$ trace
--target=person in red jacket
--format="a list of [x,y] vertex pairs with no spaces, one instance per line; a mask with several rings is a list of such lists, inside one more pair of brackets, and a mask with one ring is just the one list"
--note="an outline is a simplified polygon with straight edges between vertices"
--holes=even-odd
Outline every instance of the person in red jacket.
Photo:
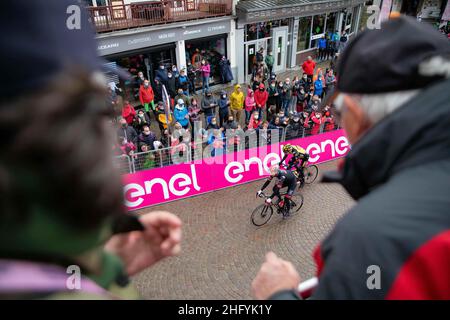
[[249,130],[253,129],[254,130],[258,128],[261,124],[262,122],[260,116],[259,118],[259,113],[258,111],[254,111],[250,119],[250,121],[248,127]]
[[154,98],[154,93],[152,88],[150,85],[148,80],[146,79],[142,85],[140,87],[139,94],[139,98],[141,103],[144,107],[146,112],[149,116],[150,118],[150,112],[149,114],[150,106],[151,106],[153,112],[155,113]]
[[262,82],[259,86],[258,90],[255,91],[254,96],[255,101],[256,105],[256,111],[257,111],[259,115],[259,119],[261,120],[263,115],[263,110],[265,110],[267,101],[268,101],[268,92],[267,92],[263,83]]
[[128,125],[132,125],[136,115],[136,112],[134,108],[129,102],[130,101],[124,101],[124,105],[122,109],[122,116],[126,121]]
[[314,71],[316,64],[310,55],[309,57],[308,55],[307,59],[302,65],[303,72],[307,75],[309,83],[310,82],[312,82]]
[[313,135],[318,134],[321,126],[324,121],[324,116],[323,118],[321,112],[317,112],[319,111],[315,112],[311,115],[311,119],[313,123],[311,131],[311,135]]

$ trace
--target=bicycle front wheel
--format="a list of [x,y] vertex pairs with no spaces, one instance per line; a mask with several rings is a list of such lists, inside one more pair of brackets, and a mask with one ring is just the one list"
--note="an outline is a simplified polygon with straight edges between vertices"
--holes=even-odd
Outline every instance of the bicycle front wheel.
[[270,219],[273,213],[273,207],[269,205],[263,204],[259,206],[252,212],[251,217],[251,219],[252,223],[256,226],[261,226],[267,223]]
[[313,166],[309,166],[304,169],[305,180],[305,184],[312,184],[316,179],[318,175],[318,167],[315,165],[311,165]]

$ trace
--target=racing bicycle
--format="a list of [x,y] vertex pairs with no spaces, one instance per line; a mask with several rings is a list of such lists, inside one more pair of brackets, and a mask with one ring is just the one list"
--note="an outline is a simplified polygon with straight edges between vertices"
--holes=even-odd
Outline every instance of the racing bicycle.
[[[262,226],[266,224],[271,218],[273,214],[274,208],[278,214],[283,214],[285,211],[285,207],[280,207],[279,203],[283,198],[286,194],[286,192],[281,192],[279,197],[272,199],[271,203],[266,200],[269,198],[266,194],[262,193],[258,196],[265,199],[265,203],[260,205],[254,209],[251,215],[251,222],[256,226]],[[297,192],[293,194],[290,200],[290,216],[298,213],[303,205],[303,195]]]

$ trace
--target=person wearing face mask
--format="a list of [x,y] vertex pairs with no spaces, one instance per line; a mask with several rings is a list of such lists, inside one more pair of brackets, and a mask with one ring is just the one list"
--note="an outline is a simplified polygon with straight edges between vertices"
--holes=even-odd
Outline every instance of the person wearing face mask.
[[135,117],[134,127],[137,132],[141,132],[144,125],[150,125],[151,122],[149,116],[145,113],[143,109],[139,109],[141,110],[138,110],[136,118]]
[[240,85],[236,84],[234,87],[234,91],[231,93],[230,98],[230,111],[234,118],[239,123],[244,105],[244,102],[245,98]]
[[314,95],[316,95],[320,98],[322,98],[323,94],[324,90],[323,92],[324,87],[323,86],[323,82],[322,75],[318,75],[318,77],[316,81],[314,83]]
[[277,91],[278,95],[277,96],[276,113],[278,114],[282,108],[283,103],[284,87],[284,82],[280,81],[277,86]]
[[201,72],[202,80],[202,89],[203,95],[207,89],[208,91],[209,89],[209,83],[210,73],[211,71],[209,62],[207,60],[203,59],[201,62],[201,67],[200,65],[199,71]]
[[161,62],[159,66],[159,69],[155,71],[155,78],[159,78],[162,83],[163,84],[167,86],[168,79],[168,75],[163,62]]
[[324,126],[324,132],[329,131],[331,131],[335,129],[335,121],[334,117],[329,110],[329,107],[327,106],[324,111],[323,116],[325,125]]
[[253,130],[257,129],[260,125],[262,121],[261,120],[259,117],[259,113],[260,112],[256,111],[254,112],[253,112],[248,125],[247,129],[249,130]]
[[231,82],[234,78],[231,69],[230,61],[224,56],[222,56],[222,58],[219,63],[221,79],[223,84],[224,84]]
[[184,103],[188,108],[190,104],[189,97],[186,95],[185,94],[182,88],[178,88],[177,90],[177,94],[174,98],[174,102],[175,100],[176,102],[180,99],[182,99]]
[[210,122],[207,126],[206,129],[207,131],[212,130],[220,129],[220,128],[217,122],[217,118],[215,116],[211,118]]
[[130,101],[125,100],[124,103],[122,110],[122,116],[126,121],[128,125],[132,125],[134,121],[136,114],[136,112],[134,108],[129,102]]
[[303,88],[307,88],[310,85],[308,79],[307,75],[304,73],[302,76],[301,80],[300,78],[300,86],[303,86]]
[[190,102],[189,108],[188,106],[189,119],[191,126],[192,132],[194,132],[194,123],[197,122],[201,121],[201,119],[200,115],[202,111],[200,107],[196,98],[192,98]]
[[217,105],[218,107],[218,103],[217,101],[212,94],[212,92],[208,89],[207,88],[205,96],[203,98],[201,106],[202,110],[205,114],[206,126],[210,123],[211,119],[215,116],[216,110]]
[[233,126],[236,126],[237,128],[237,124],[232,115],[229,115],[226,121],[224,122],[222,128],[223,126],[224,130],[228,130],[232,129]]
[[187,67],[187,75],[189,83],[189,87],[188,85],[190,95],[191,94],[195,94],[195,84],[197,77],[197,73],[196,69],[193,64],[189,61],[188,60]]
[[311,118],[312,122],[311,135],[313,135],[318,134],[324,121],[324,117],[323,117],[321,112],[317,110],[317,111],[314,112]]
[[332,69],[330,69],[326,75],[325,80],[326,83],[325,94],[326,95],[331,92],[333,92],[335,85],[337,81]]
[[[180,92],[179,90],[181,89],[183,94],[186,96],[190,95],[189,94],[189,80],[186,74],[186,70],[184,69],[182,69],[177,79],[177,89],[179,94]],[[189,104],[185,102],[187,106]],[[177,100],[177,98],[174,99]]]
[[155,108],[154,103],[154,99],[155,97],[154,92],[151,86],[150,85],[148,80],[145,80],[141,86],[139,92],[139,97],[141,105],[144,107],[146,113],[150,116],[150,107],[153,111]]
[[172,75],[175,76],[173,77],[177,79],[179,77],[179,73],[178,69],[176,65],[172,65],[171,71],[172,69]]
[[269,50],[268,53],[265,58],[265,63],[269,71],[269,74],[273,74],[272,73],[274,62],[274,58],[271,50]]
[[286,129],[286,139],[291,139],[296,138],[300,136],[302,132],[302,125],[300,122],[300,114],[296,112],[295,114],[294,112],[292,119],[289,120],[289,123]]
[[169,71],[167,77],[168,77],[167,84],[167,89],[169,96],[173,99],[174,99],[177,93],[176,89],[177,85],[177,81],[171,71]]
[[303,86],[300,86],[297,96],[297,101],[296,112],[303,112],[303,111],[305,108],[307,102],[307,98],[308,94],[305,91]]
[[144,75],[142,71],[139,71],[137,75],[136,80],[137,88],[141,88],[140,87],[144,82],[145,80]]
[[286,79],[283,86],[282,95],[282,109],[286,115],[289,113],[289,109],[291,101],[292,90],[292,86],[289,78],[286,78]]
[[127,140],[125,141],[131,142],[135,145],[137,145],[137,134],[134,128],[130,126],[128,126],[127,121],[123,118],[122,117],[119,121],[120,126],[117,131],[117,136],[119,137],[123,137]]
[[166,137],[168,133],[167,131],[169,127],[172,123],[173,122],[173,118],[172,114],[169,109],[169,116],[168,120],[165,112],[165,108],[163,102],[159,101],[161,102],[158,102],[157,111],[157,118],[161,133],[162,138],[167,139]]
[[160,79],[159,78],[155,78],[154,81],[153,90],[154,94],[154,98],[155,110],[156,108],[156,102],[162,101],[162,89],[163,91],[162,85],[163,85]]
[[249,123],[252,112],[254,111],[256,107],[256,103],[254,98],[254,94],[253,90],[249,88],[247,91],[247,95],[245,98],[245,123],[247,124]]
[[189,126],[189,117],[188,110],[183,100],[184,99],[178,99],[174,109],[174,117],[177,122],[186,130]]
[[291,97],[291,101],[289,110],[289,114],[291,114],[295,113],[297,108],[298,96],[300,93],[300,81],[298,77],[299,76],[295,76],[293,80]]
[[321,99],[316,95],[314,95],[310,101],[309,105],[308,106],[308,111],[317,111],[320,105]]
[[263,115],[264,110],[265,111],[268,98],[269,95],[265,88],[265,87],[263,83],[261,83],[257,91],[255,91],[255,96],[256,110],[258,111],[259,119],[262,119]]
[[228,99],[226,91],[221,91],[220,95],[220,99],[218,100],[219,112],[219,119],[220,127],[222,127],[224,122],[228,117],[229,116],[229,112],[230,100]]
[[272,117],[272,115],[276,113],[276,109],[278,93],[276,86],[276,81],[272,80],[269,86],[267,92],[268,92],[267,111],[266,118],[269,122],[270,121]]
[[142,146],[143,145],[147,145],[149,149],[150,150],[154,150],[154,143],[156,140],[156,136],[150,129],[148,125],[144,125],[142,128],[142,132],[141,133],[138,137],[138,144],[140,151]]

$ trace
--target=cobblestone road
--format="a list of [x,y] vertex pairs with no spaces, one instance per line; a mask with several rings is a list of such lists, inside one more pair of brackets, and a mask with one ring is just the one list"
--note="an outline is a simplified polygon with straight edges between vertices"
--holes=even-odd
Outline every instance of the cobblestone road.
[[[144,213],[157,209],[167,210],[179,215],[183,221],[183,230],[184,234],[182,252],[178,257],[169,258],[146,270],[132,280],[144,298],[149,299],[250,299],[250,284],[261,264],[267,251],[271,250],[281,257],[294,263],[304,280],[314,275],[315,268],[311,255],[313,249],[328,232],[343,213],[353,205],[353,201],[338,184],[322,184],[317,182],[304,188],[304,205],[300,213],[290,219],[283,221],[275,214],[266,226],[258,228],[251,224],[250,215],[252,210],[263,201],[255,198],[255,193],[263,183],[259,181],[184,200],[174,202],[138,212]],[[335,162],[319,165],[320,171],[334,169]]]

